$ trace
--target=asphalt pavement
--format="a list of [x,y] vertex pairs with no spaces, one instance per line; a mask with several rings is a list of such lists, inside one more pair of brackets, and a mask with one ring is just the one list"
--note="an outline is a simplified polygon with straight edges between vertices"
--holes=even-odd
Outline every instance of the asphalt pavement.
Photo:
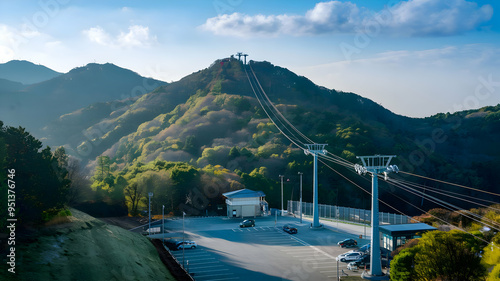
[[[184,218],[184,224],[182,218],[165,220],[166,238],[193,240],[199,245],[196,249],[190,249],[173,251],[174,256],[180,261],[193,276],[197,280],[307,280],[336,280],[337,274],[344,274],[359,276],[361,271],[354,272],[347,270],[347,263],[336,261],[337,256],[350,250],[338,247],[337,242],[346,238],[353,238],[357,240],[359,246],[369,243],[369,237],[365,237],[365,226],[319,220],[324,227],[317,229],[310,229],[310,218],[304,217],[302,224],[298,218],[289,216],[279,217],[257,217],[255,227],[240,228],[239,224],[243,219],[216,217]],[[281,229],[284,224],[291,224],[298,229],[298,234],[288,234]],[[163,234],[151,235],[155,238],[162,238]],[[370,228],[366,227],[367,235]]]

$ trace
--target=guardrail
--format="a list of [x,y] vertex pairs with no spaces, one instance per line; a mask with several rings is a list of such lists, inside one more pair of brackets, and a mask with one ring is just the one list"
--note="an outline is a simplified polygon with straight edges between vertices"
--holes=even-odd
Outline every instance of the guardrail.
[[[318,204],[318,212],[320,218],[333,219],[341,221],[353,222],[363,224],[371,224],[371,210],[353,208],[336,206],[332,205]],[[398,214],[379,212],[379,224],[404,224],[411,223],[411,218],[407,216]],[[296,216],[300,216],[300,210],[299,206],[300,202],[288,200],[288,211]],[[313,216],[313,204],[308,202],[302,202],[302,214],[308,216]]]

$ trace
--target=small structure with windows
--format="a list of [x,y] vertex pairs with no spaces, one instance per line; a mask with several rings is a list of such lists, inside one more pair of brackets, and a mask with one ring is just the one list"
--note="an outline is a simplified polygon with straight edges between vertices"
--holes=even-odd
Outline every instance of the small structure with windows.
[[424,223],[413,223],[409,224],[387,225],[379,226],[380,233],[382,234],[381,247],[382,247],[390,251],[394,250],[398,247],[405,244],[408,240],[417,238],[421,238],[422,233],[429,231],[437,230],[436,228],[428,225]]
[[261,191],[255,191],[247,189],[241,189],[234,191],[228,192],[223,194],[224,197],[226,197],[227,215],[229,217],[240,217],[238,218],[249,217],[264,216],[268,214],[269,209],[268,204],[265,200],[265,194]]

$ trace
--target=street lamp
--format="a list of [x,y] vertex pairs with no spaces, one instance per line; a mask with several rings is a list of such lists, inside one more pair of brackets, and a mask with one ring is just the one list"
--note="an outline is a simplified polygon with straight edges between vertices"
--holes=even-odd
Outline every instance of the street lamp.
[[298,173],[300,177],[300,194],[299,207],[300,219],[300,223],[302,223],[302,177],[303,173],[302,172],[298,172]]
[[281,179],[281,215],[282,217],[284,212],[283,203],[283,179],[284,175],[279,175],[279,176]]
[[151,197],[153,196],[153,192],[149,192],[148,195],[149,201],[148,199],[149,211],[149,227],[148,232],[150,236],[151,234]]
[[183,212],[183,237],[182,244],[181,244],[183,248],[183,264],[182,266],[184,270],[185,268],[184,262],[185,258],[185,233],[184,222],[185,212]]
[[164,234],[165,236],[164,227],[165,229],[164,224],[164,210],[165,206],[163,204],[162,207],[162,240],[163,244],[165,241],[165,239]]

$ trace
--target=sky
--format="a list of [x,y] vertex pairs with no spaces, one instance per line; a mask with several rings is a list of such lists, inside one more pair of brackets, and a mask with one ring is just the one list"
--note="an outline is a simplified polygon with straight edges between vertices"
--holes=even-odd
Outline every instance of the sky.
[[341,1],[179,0],[140,1],[136,0],[87,1],[69,0],[0,0],[0,63],[16,60],[27,60],[63,73],[90,63],[111,63],[146,76],[169,82],[176,81],[189,74],[208,67],[216,60],[241,52],[248,54],[248,60],[267,61],[306,77],[318,85],[344,92],[353,92],[376,102],[398,114],[413,117],[426,117],[434,114],[472,109],[500,103],[500,1],[432,0]]

